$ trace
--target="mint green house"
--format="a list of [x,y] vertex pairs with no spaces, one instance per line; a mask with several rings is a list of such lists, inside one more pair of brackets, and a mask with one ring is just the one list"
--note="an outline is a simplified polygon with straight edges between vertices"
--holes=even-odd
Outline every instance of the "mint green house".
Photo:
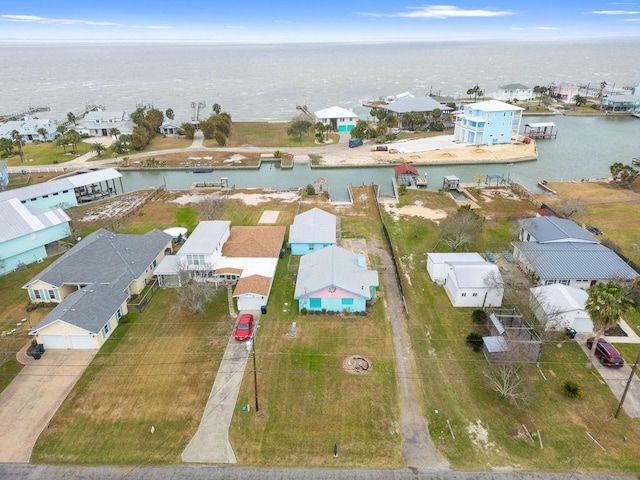
[[70,232],[69,227],[70,219],[62,209],[44,210],[33,207],[27,207],[17,199],[11,199],[0,202],[0,250],[0,275],[18,269],[35,262],[40,262],[47,257],[47,246],[69,236]]
[[336,106],[331,107],[314,112],[318,122],[320,122],[324,125],[330,127],[330,131],[337,132],[350,132],[355,127],[357,122],[359,119],[358,115],[352,111]]

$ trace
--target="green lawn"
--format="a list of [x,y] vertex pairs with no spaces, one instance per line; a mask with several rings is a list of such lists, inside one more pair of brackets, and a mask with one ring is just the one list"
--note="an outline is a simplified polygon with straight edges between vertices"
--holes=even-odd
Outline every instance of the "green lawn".
[[[77,143],[77,154],[65,153],[63,147],[57,146],[55,142],[49,142],[45,143],[28,143],[23,146],[25,163],[21,163],[20,158],[17,154],[7,159],[9,166],[32,165],[48,165],[62,163],[73,160],[79,156],[89,152],[92,149],[91,144],[84,142]],[[67,146],[67,152],[70,152],[70,148]]]
[[[308,135],[303,135],[301,138],[288,136],[286,131],[290,124],[286,123],[250,122],[234,122],[232,128],[232,133],[228,140],[227,146],[232,147],[250,146],[271,147],[303,147],[316,146],[314,133],[311,129]],[[215,147],[219,145],[213,140],[206,140],[204,145],[208,147]],[[336,143],[339,139],[339,135],[335,134],[331,134],[331,139]]]

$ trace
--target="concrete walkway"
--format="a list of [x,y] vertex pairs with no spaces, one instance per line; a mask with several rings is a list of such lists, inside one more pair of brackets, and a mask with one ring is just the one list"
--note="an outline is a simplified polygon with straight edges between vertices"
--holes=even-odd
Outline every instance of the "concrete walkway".
[[203,148],[204,135],[202,131],[201,130],[197,130],[194,132],[194,136],[193,141],[190,147],[187,148],[194,149],[198,149]]
[[[189,463],[236,463],[236,458],[230,443],[228,433],[230,424],[236,409],[237,400],[245,370],[248,357],[246,343],[237,342],[232,333],[217,373],[212,390],[206,405],[198,430],[182,454],[182,461]],[[243,311],[240,313],[253,313],[256,326],[254,332],[259,329],[260,311]]]

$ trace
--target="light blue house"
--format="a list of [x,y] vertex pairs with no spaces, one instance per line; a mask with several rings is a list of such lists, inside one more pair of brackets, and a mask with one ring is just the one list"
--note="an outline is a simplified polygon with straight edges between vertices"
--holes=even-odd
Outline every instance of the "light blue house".
[[602,106],[604,110],[609,111],[640,112],[640,95],[636,94],[631,95],[627,94],[622,95],[605,96],[602,100]]
[[69,236],[69,223],[70,219],[63,210],[59,209],[45,211],[37,208],[24,206],[18,199],[11,199],[0,202],[0,243],[0,274],[4,274],[32,263],[41,261],[48,256],[46,246]]
[[334,245],[301,257],[294,294],[294,299],[298,300],[299,310],[338,312],[366,312],[367,301],[376,297],[376,293],[379,283],[377,271],[367,269],[365,254],[357,254]]
[[305,212],[296,215],[293,223],[290,227],[289,236],[289,244],[292,255],[304,255],[321,249],[336,244],[337,217],[318,208],[314,208]]
[[0,160],[0,191],[5,189],[8,186],[9,182],[9,178],[7,162],[3,160]]
[[25,205],[39,208],[45,210],[60,208],[66,209],[83,203],[117,194],[117,188],[115,180],[121,178],[122,174],[115,169],[108,168],[66,177],[21,188],[0,192],[0,201],[15,198]]
[[456,115],[454,134],[454,141],[476,145],[506,144],[516,140],[521,125],[523,108],[495,100],[489,100],[465,105],[462,113]]
[[[57,124],[51,120],[26,117],[21,120],[10,121],[0,125],[0,138],[5,138],[12,139],[12,131],[18,131],[24,142],[39,141],[51,141],[62,135],[57,130]],[[44,130],[46,134],[40,133]]]
[[330,131],[339,132],[350,132],[355,126],[360,117],[352,111],[340,107],[335,106],[314,112],[314,114],[317,118],[318,122],[322,123],[326,126],[330,127]]

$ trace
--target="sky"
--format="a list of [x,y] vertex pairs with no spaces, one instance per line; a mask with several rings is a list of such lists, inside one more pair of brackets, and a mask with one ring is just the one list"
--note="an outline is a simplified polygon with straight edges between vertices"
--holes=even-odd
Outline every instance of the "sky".
[[239,43],[425,41],[462,40],[534,40],[606,37],[640,37],[640,2],[613,2],[586,0],[571,2],[564,0],[536,0],[525,2],[490,0],[425,3],[421,1],[333,0],[191,0],[184,2],[161,0],[110,0],[106,2],[62,2],[35,0],[30,2],[3,2],[0,6],[0,41],[115,41],[198,41]]

